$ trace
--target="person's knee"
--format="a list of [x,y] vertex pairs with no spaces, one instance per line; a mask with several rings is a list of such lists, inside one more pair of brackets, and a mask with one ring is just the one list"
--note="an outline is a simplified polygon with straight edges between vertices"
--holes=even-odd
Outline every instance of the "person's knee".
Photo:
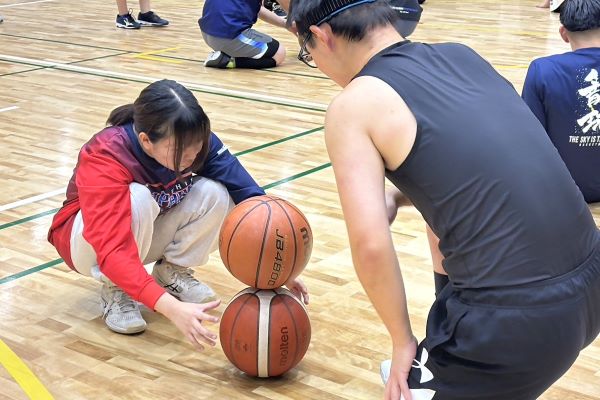
[[144,218],[151,218],[153,222],[160,212],[160,208],[147,187],[138,183],[134,182],[129,185],[131,204],[132,222],[137,222]]
[[193,192],[192,196],[197,197],[201,202],[203,210],[202,209],[202,214],[208,212],[223,216],[227,215],[233,206],[233,202],[226,187],[222,184],[216,181],[204,178],[199,181],[194,183],[191,190]]
[[277,51],[273,57],[276,63],[276,66],[280,66],[285,60],[286,54],[286,50],[284,46],[282,45],[280,45]]

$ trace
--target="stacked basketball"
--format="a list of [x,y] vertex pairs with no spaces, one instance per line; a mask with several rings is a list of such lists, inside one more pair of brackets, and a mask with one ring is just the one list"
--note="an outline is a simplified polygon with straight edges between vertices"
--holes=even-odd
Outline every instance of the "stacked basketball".
[[236,367],[252,376],[267,377],[280,375],[292,368],[302,359],[309,345],[311,332],[309,319],[303,304],[289,290],[280,287],[292,276],[298,276],[309,260],[312,248],[312,232],[309,224],[302,212],[286,200],[269,195],[250,198],[240,203],[230,212],[222,226],[219,239],[220,255],[227,269],[240,281],[251,286],[235,295],[226,308],[221,319],[220,336],[222,347],[227,357]]

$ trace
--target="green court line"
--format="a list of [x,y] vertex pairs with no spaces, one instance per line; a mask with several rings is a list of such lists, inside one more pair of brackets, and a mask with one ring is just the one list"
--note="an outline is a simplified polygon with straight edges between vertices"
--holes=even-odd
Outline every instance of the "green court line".
[[[70,42],[55,40],[31,37],[21,35],[7,34],[0,34],[0,35],[24,39],[68,45],[75,46],[79,46],[96,49],[122,52],[122,54],[138,54],[139,52],[132,51],[99,46],[82,44]],[[296,76],[300,76],[321,79],[330,79],[323,76],[299,73],[283,71],[278,71],[271,69],[265,69],[263,70],[257,70],[257,71],[273,73]],[[205,60],[199,60],[176,56],[158,54],[154,57],[168,58],[171,59],[194,62],[203,64]]]
[[[234,98],[268,104],[272,104],[280,106],[319,112],[325,112],[323,109],[306,106],[287,104],[269,100],[259,99],[244,96],[221,93],[215,93],[209,90],[188,88],[190,91],[195,92],[230,98]],[[97,76],[110,79],[133,82],[148,84],[146,80],[119,77],[113,76],[107,73],[103,73],[86,71],[74,71],[69,69],[63,68],[59,65],[54,65],[50,66],[42,66],[47,69],[61,70],[77,74]],[[36,66],[40,66],[40,65],[24,61],[4,60],[15,64],[20,64]]]
[[319,171],[329,167],[331,166],[331,163],[327,163],[322,165],[303,172],[299,173],[287,178],[285,178],[267,185],[263,186],[263,189],[267,189],[286,183],[305,176]]
[[0,279],[0,285],[20,278],[26,276],[43,270],[57,265],[63,262],[63,258],[57,259],[40,265],[20,272]]
[[[311,134],[318,131],[323,129],[323,126],[295,134],[285,138],[274,141],[245,150],[232,154],[237,157],[263,149],[272,146],[282,143],[286,141],[294,139]],[[0,230],[8,228],[39,218],[58,212],[59,208],[57,208],[52,210],[46,211],[11,222],[0,225]]]
[[20,74],[24,73],[38,70],[42,69],[46,69],[48,67],[36,67],[38,68],[26,69],[28,70],[19,71],[8,73],[0,74],[0,78],[1,77]]
[[[57,265],[63,262],[63,258],[60,258],[55,260],[30,268],[20,272],[0,279],[0,285],[43,270]],[[266,185],[262,187],[265,190],[303,177],[308,175],[322,170],[331,166],[331,163],[325,163],[325,164],[280,180]]]
[[33,40],[41,41],[45,42],[62,44],[76,46],[105,50],[116,51],[128,53],[138,53],[132,51],[112,48],[100,46],[75,43],[57,40],[48,39],[32,37],[27,36],[10,34],[6,33],[0,33],[1,36],[7,36],[17,38]]
[[274,141],[245,150],[239,152],[234,154],[236,157],[262,149],[294,139],[316,132],[323,129],[323,127],[319,127],[310,130],[289,136],[285,138]]
[[45,216],[53,214],[57,212],[58,212],[59,208],[58,208],[46,211],[33,215],[11,222],[0,225],[0,230],[1,230],[14,226]]
[[[64,63],[70,65],[85,62],[90,61],[117,56],[127,54],[121,51],[120,53],[101,56],[80,60]],[[0,77],[25,73],[45,69],[53,69],[53,67],[47,66],[43,66],[41,67],[35,68],[22,71],[18,71],[4,74],[0,74]],[[12,61],[5,61],[8,62],[14,62]],[[35,63],[30,65],[36,65]],[[25,62],[22,63],[27,64]]]

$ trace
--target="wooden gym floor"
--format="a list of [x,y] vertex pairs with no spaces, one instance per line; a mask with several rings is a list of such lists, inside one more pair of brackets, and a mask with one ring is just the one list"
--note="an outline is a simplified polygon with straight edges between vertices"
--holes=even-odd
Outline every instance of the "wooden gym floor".
[[[383,393],[378,371],[380,361],[388,357],[391,342],[355,277],[332,173],[324,147],[322,127],[325,107],[339,89],[316,70],[311,70],[296,60],[299,45],[289,32],[259,23],[259,28],[281,40],[289,51],[285,66],[267,71],[223,71],[204,68],[202,63],[209,50],[202,40],[196,21],[201,12],[201,1],[155,0],[154,9],[172,23],[165,28],[128,31],[115,28],[115,1],[35,0],[0,0],[0,14],[6,18],[0,26],[0,197],[0,362],[0,399],[294,399],[379,399]],[[285,197],[303,209],[314,230],[314,252],[303,276],[311,292],[310,316],[314,335],[307,355],[298,367],[279,380],[250,379],[231,366],[219,347],[198,354],[166,319],[145,309],[143,313],[150,326],[144,334],[129,337],[109,332],[100,317],[99,283],[70,271],[45,239],[50,220],[64,199],[64,191],[81,145],[103,126],[109,112],[116,106],[133,101],[144,86],[160,77],[179,80],[192,90],[210,116],[213,128],[269,193]],[[421,24],[411,39],[418,41],[458,41],[470,45],[490,61],[520,92],[528,63],[535,57],[569,50],[558,38],[558,17],[534,6],[540,0],[476,1],[427,0]],[[422,339],[427,312],[433,297],[432,273],[422,219],[413,208],[402,209],[392,229],[406,281],[412,322],[417,336]],[[600,400],[600,338],[585,350],[568,373],[543,395],[542,399]],[[208,264],[197,268],[197,276],[215,288],[225,303],[244,286],[228,274],[215,253]],[[600,220],[600,207],[592,206],[596,219]],[[129,1],[137,16],[137,2]]]

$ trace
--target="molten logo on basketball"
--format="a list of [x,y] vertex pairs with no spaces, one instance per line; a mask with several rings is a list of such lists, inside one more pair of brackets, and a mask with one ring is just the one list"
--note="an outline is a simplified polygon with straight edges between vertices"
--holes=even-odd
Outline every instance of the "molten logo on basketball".
[[312,249],[311,242],[311,238],[308,231],[307,227],[301,227],[300,230],[302,234],[303,243],[304,247],[304,252],[305,260],[309,260],[310,258],[311,253]]
[[288,361],[288,340],[289,342],[288,330],[287,326],[285,326],[281,328],[281,342],[279,347],[280,353],[280,366],[286,366],[286,365]]
[[279,229],[276,229],[276,234],[275,243],[276,253],[270,278],[268,282],[268,286],[275,286],[281,272],[282,268],[282,262],[284,261],[284,257],[283,257],[286,246],[285,245],[285,237],[279,233]]

